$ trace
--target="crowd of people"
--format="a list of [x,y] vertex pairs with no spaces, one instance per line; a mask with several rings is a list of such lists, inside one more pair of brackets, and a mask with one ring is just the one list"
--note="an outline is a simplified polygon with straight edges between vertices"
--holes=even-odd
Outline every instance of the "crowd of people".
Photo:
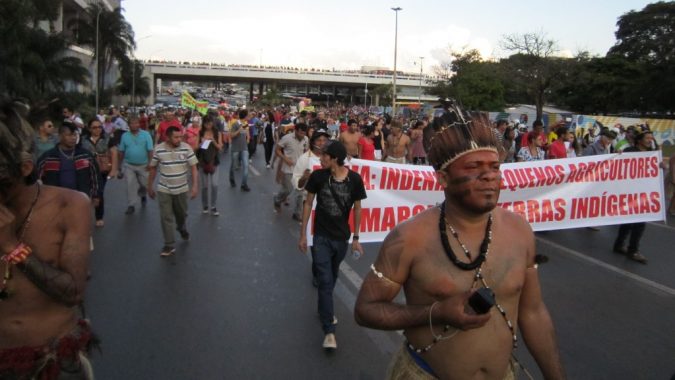
[[[405,331],[406,343],[396,356],[391,378],[442,378],[485,371],[493,377],[511,373],[514,364],[509,361],[517,324],[546,378],[564,378],[551,321],[539,293],[532,231],[523,219],[496,206],[499,193],[499,164],[658,149],[651,130],[642,126],[604,128],[580,137],[563,122],[547,128],[538,120],[527,130],[506,120],[489,121],[483,114],[465,122],[465,113],[453,104],[445,104],[441,116],[406,119],[360,112],[358,108],[339,107],[296,112],[283,108],[266,109],[210,110],[204,115],[188,109],[167,108],[156,113],[126,114],[116,107],[101,111],[85,123],[75,110],[63,107],[63,120],[33,116],[27,120],[17,104],[6,102],[0,114],[0,135],[9,148],[0,150],[0,239],[5,255],[0,307],[0,326],[11,319],[39,322],[42,328],[0,329],[0,377],[10,374],[22,379],[18,367],[35,374],[75,365],[85,379],[92,372],[84,353],[95,343],[86,320],[74,317],[88,274],[88,253],[94,248],[88,223],[57,223],[61,219],[84,220],[93,205],[96,228],[105,228],[105,188],[108,180],[125,179],[127,190],[127,216],[147,204],[147,198],[157,199],[164,242],[160,257],[175,255],[175,230],[183,240],[191,239],[186,222],[189,198],[201,197],[202,212],[218,218],[218,186],[221,163],[229,157],[229,185],[246,193],[253,191],[248,181],[249,166],[261,145],[268,174],[280,187],[269,203],[278,214],[290,205],[292,218],[300,227],[299,250],[308,251],[307,230],[315,200],[312,266],[325,349],[337,349],[333,294],[340,265],[350,247],[356,255],[364,252],[359,240],[361,202],[367,195],[362,178],[345,164],[352,158],[401,164],[432,165],[446,197],[443,203],[396,227],[387,237],[363,285],[355,308],[358,323],[373,328]],[[648,263],[638,249],[645,223],[622,225],[612,249],[636,261]],[[483,314],[464,308],[477,287],[491,289],[496,312]],[[19,364],[22,354],[11,347],[30,347],[54,354],[36,357],[31,365]],[[491,271],[509,271],[509,283],[490,283],[483,271],[487,265]],[[69,350],[43,346],[53,336]],[[406,305],[392,302],[402,288],[406,289]],[[498,355],[481,343],[497,339]],[[671,157],[669,181],[675,181],[675,156]],[[522,236],[521,245],[507,243],[513,235]],[[14,293],[15,289],[27,289],[28,299]],[[671,200],[669,212],[675,215],[675,200]],[[35,302],[28,311],[21,302]],[[437,343],[457,336],[444,346]],[[14,228],[14,217],[23,221]],[[519,316],[511,313],[518,304]],[[473,193],[480,186],[482,196]],[[322,168],[312,168],[317,160]]]

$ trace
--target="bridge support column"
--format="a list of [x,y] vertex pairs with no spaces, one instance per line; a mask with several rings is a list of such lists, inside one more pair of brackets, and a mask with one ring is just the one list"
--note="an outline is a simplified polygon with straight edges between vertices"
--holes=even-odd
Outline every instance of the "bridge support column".
[[249,101],[253,101],[254,84],[253,82],[250,82],[249,95]]

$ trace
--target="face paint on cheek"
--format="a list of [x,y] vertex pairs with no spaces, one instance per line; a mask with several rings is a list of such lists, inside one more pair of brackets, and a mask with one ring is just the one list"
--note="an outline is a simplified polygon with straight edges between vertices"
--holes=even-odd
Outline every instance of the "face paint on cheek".
[[474,177],[468,176],[462,176],[460,177],[453,178],[449,181],[449,185],[460,185],[471,181],[475,179]]

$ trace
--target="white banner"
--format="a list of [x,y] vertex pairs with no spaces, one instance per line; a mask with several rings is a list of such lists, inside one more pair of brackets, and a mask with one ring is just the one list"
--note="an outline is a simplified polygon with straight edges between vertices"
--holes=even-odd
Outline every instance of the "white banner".
[[[655,152],[628,153],[520,163],[501,164],[502,175],[499,206],[519,214],[527,220],[535,231],[539,231],[653,221],[666,220],[663,173],[659,166],[662,159],[660,150]],[[363,177],[368,198],[361,202],[362,208],[360,242],[381,242],[393,227],[424,210],[435,205],[444,199],[442,188],[437,184],[434,170],[429,166],[404,165],[354,159],[345,164]]]

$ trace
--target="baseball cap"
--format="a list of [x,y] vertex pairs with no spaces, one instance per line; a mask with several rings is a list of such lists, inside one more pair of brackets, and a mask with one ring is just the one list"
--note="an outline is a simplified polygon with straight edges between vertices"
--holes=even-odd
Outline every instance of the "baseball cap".
[[337,141],[333,141],[324,147],[323,152],[333,158],[337,158],[339,160],[344,160],[347,155],[346,150],[344,146],[341,142]]
[[330,135],[325,129],[321,128],[314,131],[311,138],[311,142],[323,135],[324,136],[330,139],[331,136]]

